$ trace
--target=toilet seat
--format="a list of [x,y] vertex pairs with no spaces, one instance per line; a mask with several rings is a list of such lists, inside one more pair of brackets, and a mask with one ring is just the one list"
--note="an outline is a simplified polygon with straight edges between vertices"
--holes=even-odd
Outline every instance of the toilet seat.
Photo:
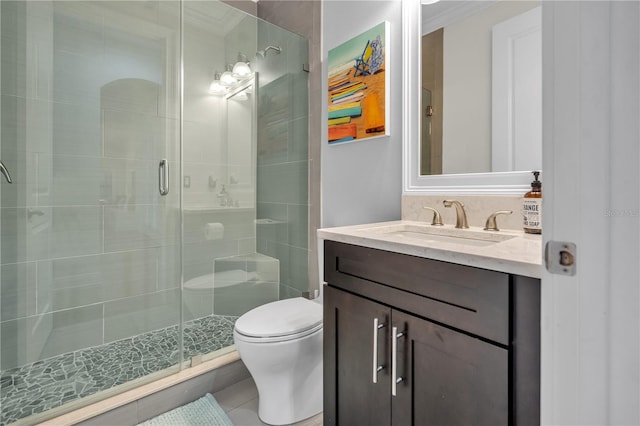
[[321,330],[323,317],[322,306],[305,298],[298,297],[269,303],[258,307],[242,315],[236,322],[234,328],[239,338],[245,341],[267,343],[291,340],[303,337]]

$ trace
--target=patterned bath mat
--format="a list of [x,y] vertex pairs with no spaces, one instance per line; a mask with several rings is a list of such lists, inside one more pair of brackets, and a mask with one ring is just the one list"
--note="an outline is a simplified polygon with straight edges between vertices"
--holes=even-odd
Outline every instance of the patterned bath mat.
[[139,424],[141,426],[233,426],[232,422],[211,394],[207,393],[204,397],[185,405],[165,413]]

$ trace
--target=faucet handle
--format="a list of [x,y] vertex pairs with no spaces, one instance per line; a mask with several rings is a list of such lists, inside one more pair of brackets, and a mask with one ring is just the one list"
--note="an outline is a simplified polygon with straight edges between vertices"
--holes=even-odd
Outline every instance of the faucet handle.
[[423,209],[430,210],[434,212],[431,225],[434,226],[442,226],[444,225],[440,214],[435,208],[424,206]]
[[504,210],[502,211],[497,211],[493,213],[487,218],[486,223],[484,229],[486,231],[499,231],[496,221],[496,216],[503,214],[505,215],[509,215],[513,213],[511,210]]

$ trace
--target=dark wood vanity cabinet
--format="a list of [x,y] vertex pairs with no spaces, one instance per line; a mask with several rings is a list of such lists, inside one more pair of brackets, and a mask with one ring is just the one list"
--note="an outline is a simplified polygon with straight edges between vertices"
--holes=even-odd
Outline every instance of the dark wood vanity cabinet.
[[539,280],[331,241],[325,241],[324,326],[324,425],[476,425],[539,424]]

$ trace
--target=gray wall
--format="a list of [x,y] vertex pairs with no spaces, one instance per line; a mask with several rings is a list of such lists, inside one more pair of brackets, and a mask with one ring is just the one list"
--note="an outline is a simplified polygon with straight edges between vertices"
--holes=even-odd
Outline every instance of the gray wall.
[[223,3],[226,3],[234,7],[250,14],[257,17],[257,3],[250,0],[222,0]]
[[[327,129],[325,125],[321,126],[322,168],[322,227],[328,227],[400,219],[400,208],[402,188],[402,86],[401,1],[324,1],[323,6],[323,76],[327,75],[326,60],[330,49],[384,21],[390,23],[390,38],[386,47],[389,57],[386,66],[390,76],[390,108],[389,137],[385,137],[329,146],[327,142]],[[325,78],[322,82],[322,92],[316,101],[322,104],[322,124],[327,122],[327,101],[326,97],[327,83]]]

